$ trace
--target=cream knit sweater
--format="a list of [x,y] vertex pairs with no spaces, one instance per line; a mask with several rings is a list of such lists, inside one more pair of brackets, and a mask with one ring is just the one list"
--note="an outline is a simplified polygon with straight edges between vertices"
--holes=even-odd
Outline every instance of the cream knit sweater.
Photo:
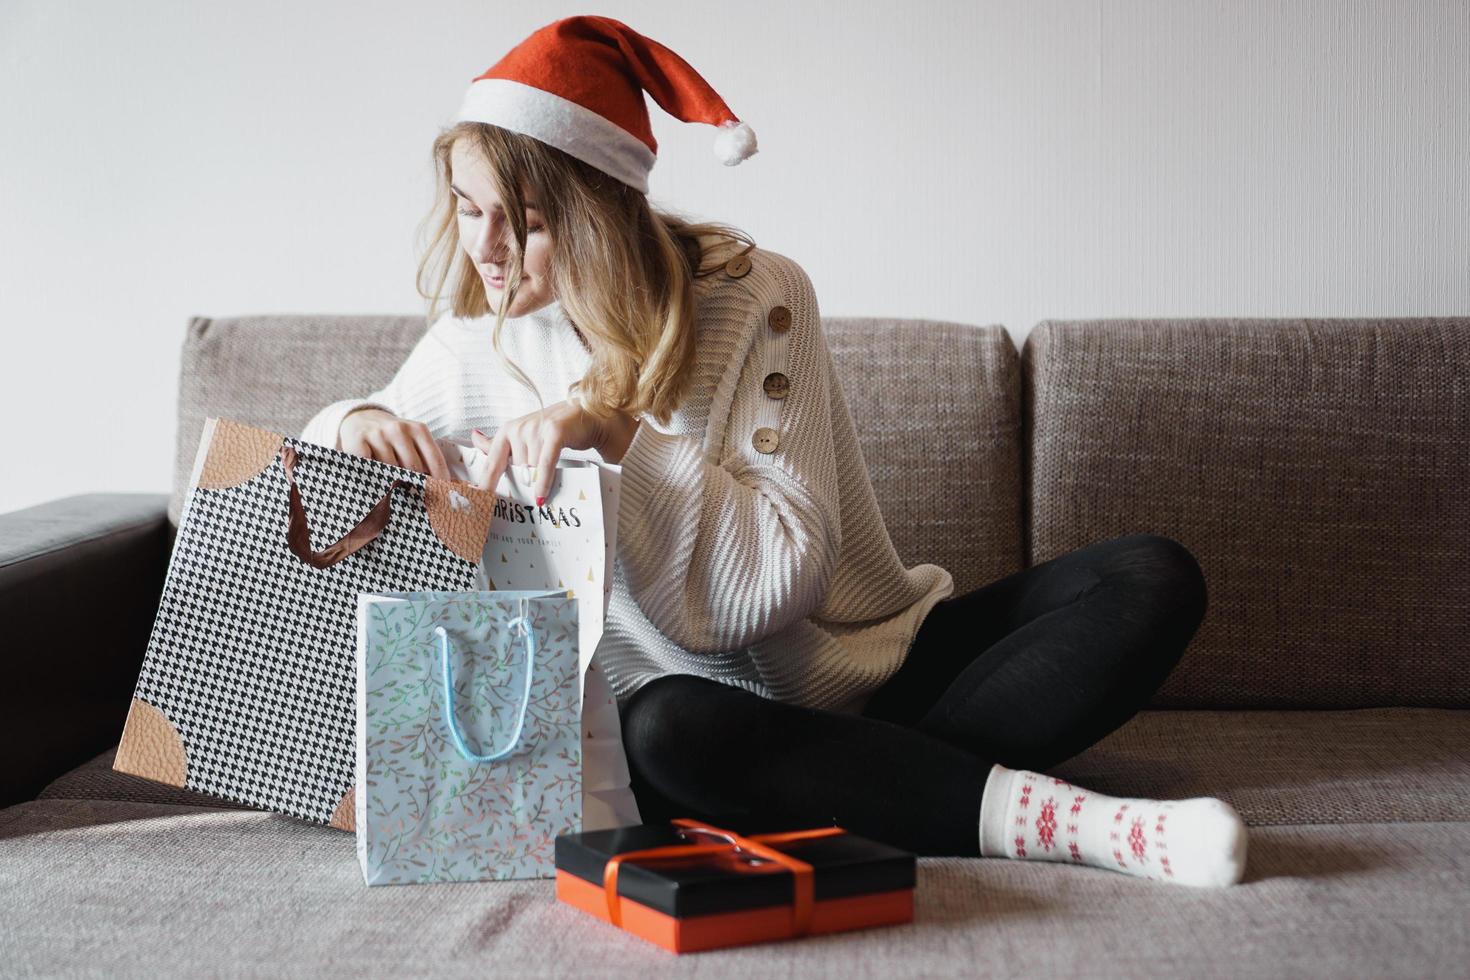
[[[802,267],[785,256],[758,248],[747,253],[751,269],[739,278],[722,269],[696,281],[698,339],[691,391],[665,428],[645,417],[621,462],[618,545],[601,654],[602,667],[620,704],[646,681],[671,673],[700,675],[789,703],[855,714],[900,666],[925,614],[954,589],[951,574],[933,563],[904,568],[884,525],[843,393],[834,374],[812,285]],[[535,396],[503,369],[490,344],[493,316],[467,320],[445,315],[435,321],[384,389],[328,405],[309,421],[301,438],[339,449],[338,428],[348,411],[370,404],[424,423],[444,447],[468,446],[471,427],[492,434],[501,423],[538,410]],[[591,362],[559,302],[506,323],[501,336],[505,353],[534,380],[548,406],[564,399]],[[763,382],[773,371],[787,375],[789,390],[785,399],[768,396]],[[779,433],[774,452],[757,451],[752,435],[763,426]],[[767,317],[778,306],[790,312],[789,330],[775,330]],[[459,452],[447,452],[458,476],[467,478]],[[594,457],[596,453],[564,450],[563,458]]]

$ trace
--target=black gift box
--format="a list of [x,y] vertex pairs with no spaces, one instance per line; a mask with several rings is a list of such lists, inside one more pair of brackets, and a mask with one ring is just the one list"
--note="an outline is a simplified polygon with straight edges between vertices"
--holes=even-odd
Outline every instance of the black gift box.
[[[776,835],[750,834],[731,843],[713,834],[693,834],[670,822],[560,835],[555,842],[558,898],[611,922],[603,876],[612,857],[653,848],[686,848],[707,853],[623,859],[617,870],[618,919],[624,928],[678,952],[795,935],[792,916],[796,875],[789,869],[736,845],[742,840],[755,841],[811,866],[813,913],[807,932],[826,932],[911,920],[916,871],[915,854],[832,827],[800,832],[825,835],[791,840],[763,840]],[[691,826],[712,827],[700,821],[683,821]]]

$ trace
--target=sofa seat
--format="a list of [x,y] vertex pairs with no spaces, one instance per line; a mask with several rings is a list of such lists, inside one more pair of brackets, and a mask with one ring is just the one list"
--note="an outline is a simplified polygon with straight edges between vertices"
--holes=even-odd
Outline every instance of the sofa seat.
[[[1214,795],[1232,804],[1249,826],[1470,820],[1470,711],[1449,709],[1377,708],[1331,711],[1145,710],[1088,750],[1050,769],[1050,774],[1109,795],[1175,799]],[[113,748],[51,783],[39,795],[39,799],[84,799],[235,807],[212,797],[163,785],[112,770]]]
[[1091,868],[979,858],[920,858],[914,924],[677,957],[557,903],[549,880],[368,888],[362,883],[352,836],[271,813],[209,805],[211,800],[112,772],[109,751],[52,783],[38,799],[0,811],[0,900],[8,932],[28,938],[8,964],[20,973],[127,975],[183,974],[402,975],[638,975],[665,968],[706,976],[1139,976],[1459,976],[1470,957],[1464,907],[1470,880],[1470,712],[1390,707],[1342,711],[1145,711],[1090,749],[1052,769],[1053,774],[1103,792],[1175,798],[1212,794],[1233,803],[1252,828],[1245,881],[1227,889],[1192,889]]
[[135,802],[41,799],[0,811],[0,896],[7,934],[26,937],[23,946],[8,946],[6,970],[14,975],[231,976],[641,976],[675,966],[691,975],[838,977],[950,976],[1461,977],[1467,954],[1464,899],[1470,892],[1470,822],[1402,822],[1260,827],[1252,832],[1246,881],[1226,889],[1192,889],[1096,869],[994,859],[920,858],[914,924],[677,957],[556,902],[549,880],[365,888],[350,836],[269,813]]

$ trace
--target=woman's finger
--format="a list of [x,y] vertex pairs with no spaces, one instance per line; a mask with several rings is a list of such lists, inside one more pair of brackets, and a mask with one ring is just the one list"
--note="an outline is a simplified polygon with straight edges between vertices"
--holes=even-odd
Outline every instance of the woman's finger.
[[510,458],[507,465],[524,467],[532,463],[535,446],[533,435],[518,429],[509,434],[511,449]]
[[478,429],[471,429],[471,438],[473,446],[481,452],[479,459],[485,462],[486,466],[484,475],[478,479],[474,478],[473,473],[474,465],[471,464],[471,477],[476,486],[482,489],[493,489],[493,483],[486,488],[485,484],[492,474],[488,459],[489,450],[493,444],[493,440]]
[[425,465],[419,454],[410,434],[401,427],[393,427],[386,431],[387,440],[393,448],[398,460],[397,465],[418,472],[427,472]]
[[371,450],[366,441],[362,436],[356,433],[339,433],[339,441],[341,450],[358,456],[371,458]]
[[555,475],[555,464],[562,447],[559,434],[544,434],[540,444],[540,450],[536,457],[533,485],[538,508],[550,494],[551,483]]
[[481,488],[494,492],[498,486],[500,478],[510,458],[510,445],[503,426],[490,441],[485,450],[488,460],[485,482]]
[[389,444],[384,437],[381,429],[375,429],[364,433],[363,439],[366,444],[367,451],[364,455],[368,458],[383,462],[396,463],[396,458]]
[[417,445],[421,450],[421,457],[425,462],[431,475],[437,478],[445,480],[452,480],[453,476],[446,458],[440,445],[426,426],[421,424],[414,428],[414,438]]

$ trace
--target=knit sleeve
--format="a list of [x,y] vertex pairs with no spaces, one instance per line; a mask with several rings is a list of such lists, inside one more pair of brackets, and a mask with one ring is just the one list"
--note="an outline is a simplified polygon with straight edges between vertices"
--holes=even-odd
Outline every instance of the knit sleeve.
[[[762,254],[772,264],[761,277],[771,283],[764,303],[745,303],[736,315],[748,346],[727,413],[720,413],[717,391],[710,417],[710,447],[718,447],[719,464],[707,460],[699,437],[664,433],[643,422],[623,457],[618,548],[629,591],[651,623],[688,653],[707,654],[743,649],[808,617],[822,604],[837,566],[841,544],[840,501],[830,408],[830,362],[812,284],[799,264],[775,253]],[[788,330],[771,326],[782,321],[780,306],[790,313]]]
[[342,399],[326,405],[309,420],[302,431],[301,438],[306,441],[340,450],[340,426],[349,413],[360,408],[379,408],[402,418],[427,422],[436,438],[445,434],[434,430],[435,425],[448,418],[448,400],[458,362],[445,336],[451,317],[445,316],[435,322],[410,352],[393,377],[381,388],[362,397]]

